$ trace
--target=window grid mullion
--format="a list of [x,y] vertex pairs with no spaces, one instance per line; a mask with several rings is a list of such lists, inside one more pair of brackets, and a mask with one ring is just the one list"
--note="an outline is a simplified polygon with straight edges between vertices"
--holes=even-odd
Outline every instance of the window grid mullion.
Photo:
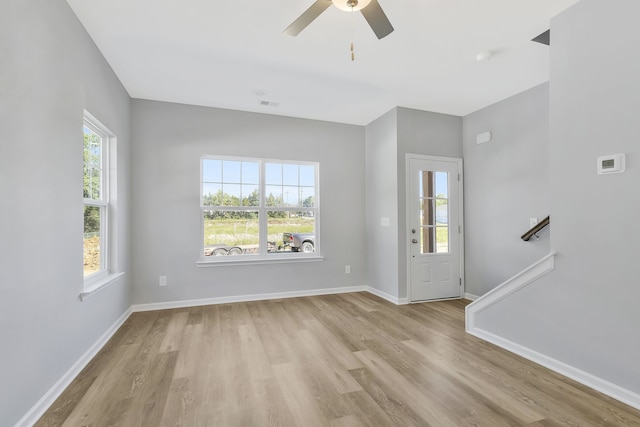
[[260,256],[267,256],[268,222],[266,206],[266,163],[264,160],[260,160],[259,165],[259,172],[260,176],[259,181],[260,188],[259,217],[259,252]]
[[93,199],[89,199],[85,198],[83,201],[84,205],[88,206],[107,207],[108,205],[107,201]]

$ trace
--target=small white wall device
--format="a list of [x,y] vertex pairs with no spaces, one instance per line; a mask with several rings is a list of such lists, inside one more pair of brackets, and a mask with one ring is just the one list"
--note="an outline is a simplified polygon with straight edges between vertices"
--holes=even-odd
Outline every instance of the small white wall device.
[[598,157],[597,162],[597,173],[600,174],[621,173],[625,171],[625,154],[616,154],[614,155],[610,155]]
[[484,132],[477,135],[476,139],[476,143],[479,144],[485,143],[490,141],[492,137],[492,135],[490,131],[486,131],[488,132]]

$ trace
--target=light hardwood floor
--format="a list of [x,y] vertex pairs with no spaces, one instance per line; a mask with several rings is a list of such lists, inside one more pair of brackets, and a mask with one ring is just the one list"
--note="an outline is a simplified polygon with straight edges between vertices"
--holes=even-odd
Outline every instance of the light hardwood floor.
[[600,426],[640,426],[640,412],[530,362],[464,333],[464,300],[396,306],[368,293],[347,294],[209,306],[150,312],[134,313],[39,421],[36,426],[322,426]]

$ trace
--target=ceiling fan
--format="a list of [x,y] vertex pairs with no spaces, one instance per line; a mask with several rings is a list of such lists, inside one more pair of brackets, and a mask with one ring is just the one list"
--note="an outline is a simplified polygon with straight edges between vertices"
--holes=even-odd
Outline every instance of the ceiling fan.
[[376,35],[378,39],[382,39],[394,31],[393,27],[379,4],[377,0],[317,0],[309,8],[288,27],[283,32],[288,35],[296,36],[312,22],[332,4],[338,8],[345,11],[360,11]]

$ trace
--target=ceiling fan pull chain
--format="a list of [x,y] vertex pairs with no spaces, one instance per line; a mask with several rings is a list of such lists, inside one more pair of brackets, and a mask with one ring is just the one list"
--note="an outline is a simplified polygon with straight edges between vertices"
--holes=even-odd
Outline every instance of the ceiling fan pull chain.
[[353,9],[356,4],[357,6],[357,0],[354,2],[355,1],[350,1],[351,10],[352,14],[351,17],[352,41],[350,45],[351,57],[352,62],[355,61],[354,40],[355,36],[353,35],[355,34],[354,27],[354,17],[353,13],[354,11]]

